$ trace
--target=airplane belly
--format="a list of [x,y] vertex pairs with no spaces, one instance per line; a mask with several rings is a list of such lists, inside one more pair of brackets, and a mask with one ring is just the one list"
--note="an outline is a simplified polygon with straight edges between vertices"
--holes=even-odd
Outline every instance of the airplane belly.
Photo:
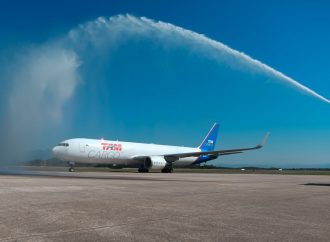
[[190,157],[186,158],[181,158],[177,161],[173,163],[173,167],[185,167],[189,166],[193,164],[197,158],[195,157]]

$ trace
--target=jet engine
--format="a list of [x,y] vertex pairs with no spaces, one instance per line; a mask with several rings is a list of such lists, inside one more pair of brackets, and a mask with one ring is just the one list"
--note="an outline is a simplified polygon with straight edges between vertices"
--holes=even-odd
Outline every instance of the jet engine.
[[151,157],[146,157],[144,161],[144,165],[146,169],[163,169],[166,165],[167,163],[163,156],[149,156]]

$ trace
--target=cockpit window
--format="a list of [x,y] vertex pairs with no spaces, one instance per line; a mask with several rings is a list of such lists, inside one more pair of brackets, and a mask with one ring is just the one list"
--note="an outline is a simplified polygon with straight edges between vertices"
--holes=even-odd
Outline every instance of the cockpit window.
[[67,143],[59,143],[58,146],[68,147],[70,145]]

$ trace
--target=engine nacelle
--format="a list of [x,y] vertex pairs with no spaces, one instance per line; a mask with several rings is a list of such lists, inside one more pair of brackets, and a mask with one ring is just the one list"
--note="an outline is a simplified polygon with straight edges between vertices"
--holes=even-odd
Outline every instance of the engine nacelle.
[[163,156],[151,156],[146,158],[145,157],[144,164],[145,168],[148,169],[163,169],[166,165],[167,163]]

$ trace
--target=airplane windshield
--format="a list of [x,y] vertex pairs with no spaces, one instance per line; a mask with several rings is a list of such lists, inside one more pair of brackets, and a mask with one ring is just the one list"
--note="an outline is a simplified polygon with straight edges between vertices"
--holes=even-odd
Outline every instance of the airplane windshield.
[[67,143],[60,143],[56,146],[61,146],[68,147],[70,145]]

